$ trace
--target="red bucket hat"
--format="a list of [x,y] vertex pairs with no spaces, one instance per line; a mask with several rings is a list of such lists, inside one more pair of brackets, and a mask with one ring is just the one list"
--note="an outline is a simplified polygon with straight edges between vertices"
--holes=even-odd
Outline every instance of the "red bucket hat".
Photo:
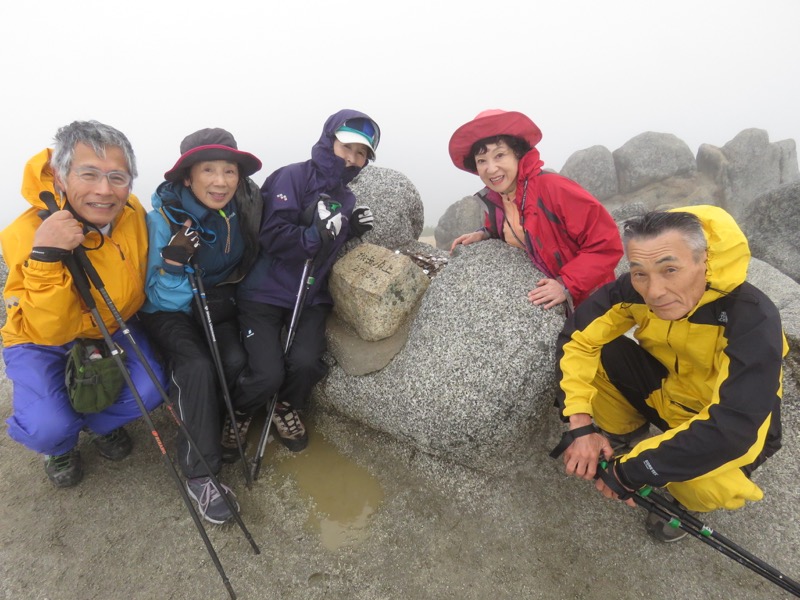
[[481,112],[472,120],[458,128],[451,137],[449,144],[449,153],[452,161],[456,167],[469,172],[473,172],[465,167],[464,160],[475,142],[483,139],[500,135],[507,135],[525,139],[533,148],[542,138],[542,132],[535,123],[522,113],[497,109],[489,109]]
[[252,154],[238,150],[238,146],[232,134],[222,128],[207,128],[195,132],[185,137],[180,146],[181,156],[172,168],[163,175],[167,181],[179,181],[184,175],[185,170],[195,164],[202,161],[225,160],[238,163],[241,176],[249,176],[260,170],[262,166],[261,161]]

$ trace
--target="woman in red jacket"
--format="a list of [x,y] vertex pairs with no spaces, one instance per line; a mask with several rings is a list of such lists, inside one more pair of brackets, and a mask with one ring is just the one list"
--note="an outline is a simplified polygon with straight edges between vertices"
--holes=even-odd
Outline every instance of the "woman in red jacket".
[[535,267],[545,275],[528,294],[529,301],[548,309],[566,302],[570,310],[588,297],[593,291],[615,279],[614,270],[623,253],[618,227],[604,206],[578,183],[557,174],[542,171],[543,163],[535,146],[543,138],[540,129],[526,116],[518,112],[487,109],[456,130],[449,142],[449,152],[454,165],[463,170],[478,174],[486,187],[477,194],[487,207],[484,227],[474,232],[460,236],[453,243],[451,251],[458,245],[465,245],[491,238],[499,238],[510,244],[526,250]]

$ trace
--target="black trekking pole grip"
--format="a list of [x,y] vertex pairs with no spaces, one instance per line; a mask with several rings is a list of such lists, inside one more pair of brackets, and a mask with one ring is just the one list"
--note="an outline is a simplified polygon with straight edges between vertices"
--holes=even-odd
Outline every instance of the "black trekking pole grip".
[[[75,249],[71,252],[63,256],[62,261],[70,273],[79,295],[90,310],[96,309],[96,303],[91,293],[90,285],[85,272],[81,270],[76,259]],[[39,215],[43,220],[61,209],[57,206],[54,195],[48,191],[44,191],[39,194],[39,198],[43,201],[47,208],[47,211],[40,211]]]

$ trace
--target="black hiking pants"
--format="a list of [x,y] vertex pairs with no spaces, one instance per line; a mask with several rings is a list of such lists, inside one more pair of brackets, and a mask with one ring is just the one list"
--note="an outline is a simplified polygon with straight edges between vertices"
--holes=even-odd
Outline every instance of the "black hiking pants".
[[323,360],[326,344],[325,330],[327,317],[330,312],[331,306],[307,306],[302,311],[291,348],[287,357],[283,356],[284,350],[283,331],[289,327],[293,310],[264,303],[239,300],[239,305],[242,340],[248,356],[249,375],[243,383],[245,393],[254,394],[259,390],[270,398],[277,392],[279,401],[286,402],[296,410],[304,410],[308,405],[309,397],[313,388],[327,372],[327,366]]
[[[221,435],[222,421],[226,408],[215,365],[203,327],[192,315],[180,312],[158,312],[142,315],[143,322],[154,343],[160,350],[167,364],[169,376],[169,395],[183,421],[214,474],[219,473],[221,466]],[[247,356],[240,340],[239,325],[236,318],[213,325],[225,376],[234,408],[240,412],[250,413],[265,405],[269,398],[261,394],[249,396],[243,392],[241,382],[246,376]],[[179,430],[177,443],[179,464],[185,476],[191,478],[209,475],[199,456],[192,450],[184,435]]]

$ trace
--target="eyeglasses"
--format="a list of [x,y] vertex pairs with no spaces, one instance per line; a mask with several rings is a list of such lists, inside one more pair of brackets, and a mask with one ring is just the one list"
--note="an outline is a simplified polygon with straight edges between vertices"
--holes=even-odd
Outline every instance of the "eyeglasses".
[[80,167],[72,170],[82,182],[91,185],[99,184],[103,178],[107,178],[110,186],[121,188],[128,187],[132,181],[132,177],[125,171],[116,171],[105,172],[94,167]]
[[368,119],[360,118],[356,118],[347,120],[339,130],[357,133],[367,138],[367,139],[374,150],[377,150],[380,139],[380,130],[376,123]]

